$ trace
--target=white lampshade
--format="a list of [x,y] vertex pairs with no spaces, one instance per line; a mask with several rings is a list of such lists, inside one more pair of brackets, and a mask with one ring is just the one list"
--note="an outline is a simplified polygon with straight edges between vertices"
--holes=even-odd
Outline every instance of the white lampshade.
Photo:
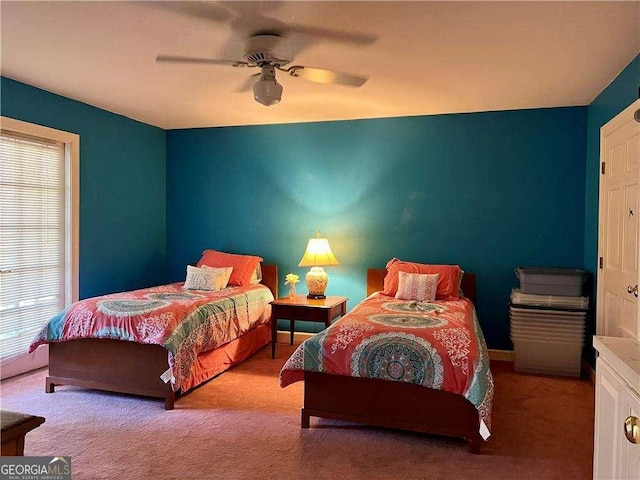
[[308,298],[313,298],[320,299],[325,298],[325,293],[328,282],[328,275],[321,266],[334,266],[339,264],[331,250],[328,240],[320,237],[318,232],[317,238],[311,238],[308,243],[307,248],[298,266],[303,267],[312,267],[305,277],[308,290],[309,291]]
[[339,264],[331,249],[327,238],[310,238],[306,250],[298,266],[303,267],[326,266],[334,266]]

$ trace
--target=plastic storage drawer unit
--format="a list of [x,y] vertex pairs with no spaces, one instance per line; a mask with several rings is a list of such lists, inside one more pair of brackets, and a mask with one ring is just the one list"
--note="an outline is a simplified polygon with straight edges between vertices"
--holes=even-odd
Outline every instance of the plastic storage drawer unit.
[[584,342],[573,339],[535,337],[522,337],[512,334],[511,338],[514,345],[515,365],[515,371],[520,372],[579,377],[581,372],[581,354]]
[[586,272],[578,269],[556,268],[525,268],[521,267],[515,269],[518,278],[520,282],[520,292],[528,294],[550,295],[565,296],[575,296],[577,297],[582,295]]

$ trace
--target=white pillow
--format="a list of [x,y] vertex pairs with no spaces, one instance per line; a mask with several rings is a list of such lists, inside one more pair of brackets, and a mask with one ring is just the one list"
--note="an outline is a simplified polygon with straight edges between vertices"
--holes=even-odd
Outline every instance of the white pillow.
[[216,268],[204,266],[200,268],[189,265],[187,268],[187,274],[185,283],[183,288],[189,290],[206,290],[215,291],[220,290],[226,287],[230,278],[233,268],[231,267]]
[[258,264],[251,277],[249,284],[257,284],[261,282],[262,280],[262,275],[261,266],[262,265]]
[[428,302],[433,302],[436,296],[437,286],[439,274],[412,274],[400,271],[398,273],[398,288],[395,299],[414,300]]

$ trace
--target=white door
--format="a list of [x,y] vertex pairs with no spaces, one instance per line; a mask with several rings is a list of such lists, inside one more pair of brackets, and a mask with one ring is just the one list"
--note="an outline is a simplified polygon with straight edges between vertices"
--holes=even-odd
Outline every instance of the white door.
[[601,128],[601,139],[600,156],[601,164],[599,214],[599,261],[597,295],[597,334],[610,336],[640,338],[640,318],[638,314],[638,290],[639,220],[640,215],[639,194],[640,171],[639,167],[640,143],[640,124],[634,118],[634,112],[640,108],[639,99]]

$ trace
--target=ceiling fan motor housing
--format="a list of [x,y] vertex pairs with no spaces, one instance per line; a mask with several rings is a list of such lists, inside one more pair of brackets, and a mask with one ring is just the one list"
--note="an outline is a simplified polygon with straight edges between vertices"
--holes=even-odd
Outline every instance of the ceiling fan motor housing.
[[289,63],[293,60],[293,56],[284,38],[276,35],[257,35],[247,38],[244,47],[244,59],[251,65],[261,66],[265,64],[277,65],[281,66]]

